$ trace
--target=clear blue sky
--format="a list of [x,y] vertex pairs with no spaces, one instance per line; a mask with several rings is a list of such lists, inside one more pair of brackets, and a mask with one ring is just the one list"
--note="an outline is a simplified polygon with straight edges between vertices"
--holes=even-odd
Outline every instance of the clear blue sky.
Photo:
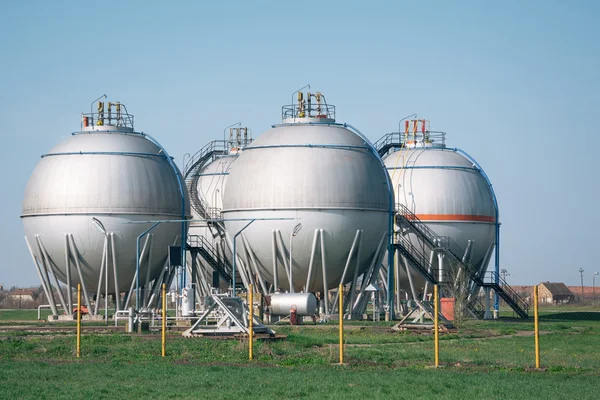
[[338,121],[352,123],[373,140],[396,128],[399,119],[414,112],[430,120],[432,129],[448,131],[448,145],[463,148],[479,161],[494,184],[501,210],[502,234],[501,267],[508,269],[510,284],[532,284],[547,280],[579,284],[579,267],[585,268],[585,284],[592,285],[592,273],[600,269],[594,249],[599,244],[595,229],[600,226],[597,155],[600,145],[597,118],[600,108],[600,3],[592,1],[356,2],[282,2],[278,1],[154,2],[15,1],[3,3],[0,30],[0,131],[3,143],[1,162],[4,189],[0,201],[0,282],[7,286],[40,284],[24,242],[20,214],[24,188],[40,156],[79,128],[79,117],[96,97],[106,92],[111,100],[124,102],[136,118],[136,127],[155,136],[180,163],[185,153],[193,153],[209,141],[222,137],[224,127],[240,120],[257,135],[280,121],[280,105],[289,102],[293,91],[308,83],[337,106]]

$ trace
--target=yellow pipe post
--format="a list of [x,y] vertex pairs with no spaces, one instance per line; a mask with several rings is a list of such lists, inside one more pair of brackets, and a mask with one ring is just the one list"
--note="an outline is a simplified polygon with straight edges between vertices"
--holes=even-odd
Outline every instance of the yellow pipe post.
[[81,303],[82,299],[81,298],[81,284],[78,284],[77,295],[77,329],[76,350],[76,357],[78,358],[80,357],[81,337]]
[[249,312],[249,319],[248,323],[249,331],[249,360],[253,360],[253,319],[254,315],[253,308],[253,285],[249,283],[249,294],[248,298]]
[[166,285],[167,284],[163,283],[162,288],[162,357],[166,357],[166,329],[167,323],[166,314]]
[[539,337],[539,331],[538,308],[538,284],[534,288],[534,325],[535,347],[535,354],[536,368],[539,369],[540,367],[540,360]]
[[434,287],[434,338],[435,366],[438,367],[439,365],[439,312],[438,308],[439,300],[438,286],[437,283]]
[[342,366],[344,362],[344,347],[343,343],[344,339],[343,324],[344,317],[343,313],[344,309],[343,286],[341,283],[339,286],[339,345],[339,362]]

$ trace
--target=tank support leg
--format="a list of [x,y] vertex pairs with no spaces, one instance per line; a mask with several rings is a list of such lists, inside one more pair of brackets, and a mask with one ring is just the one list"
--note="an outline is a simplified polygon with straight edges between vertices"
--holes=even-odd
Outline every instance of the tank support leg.
[[[349,252],[343,272],[340,280],[339,284],[343,284],[351,261],[356,248],[361,236],[361,231],[357,230],[355,234],[353,242]],[[338,301],[343,301],[343,299],[339,299],[339,291],[338,291],[335,298],[332,306],[332,310],[335,310],[338,303]],[[340,316],[341,319],[344,316]]]
[[[433,265],[435,254],[435,250],[432,250],[430,254],[429,260],[428,273],[431,274],[431,270]],[[424,290],[422,298],[422,301],[426,301],[429,288],[429,281],[426,280],[425,283]]]
[[326,257],[326,253],[324,233],[323,229],[320,229],[319,232],[320,236],[321,252],[321,261],[323,281],[324,301],[325,315],[329,315],[329,309],[328,304],[329,300],[327,284],[327,278]]
[[272,229],[272,260],[273,266],[272,264],[273,270],[273,287],[274,285],[273,291],[276,292],[279,290],[279,282],[278,269],[277,254],[276,231]]
[[52,284],[50,277],[54,280],[56,287],[56,291],[59,297],[60,302],[64,310],[66,311],[66,307],[63,295],[62,296],[61,288],[55,274],[52,266],[51,261],[40,239],[39,235],[36,235],[36,240],[38,247],[39,252],[42,256],[42,267],[45,276],[48,282],[48,286],[50,291],[52,295],[52,302],[54,302],[56,308],[56,303],[54,297],[54,292]]
[[119,286],[118,275],[117,261],[116,257],[115,244],[115,236],[114,232],[109,233],[110,239],[110,248],[112,256],[112,261],[114,281],[114,285],[115,307],[116,311],[120,311],[121,309],[120,307],[121,303]]
[[57,311],[55,306],[50,300],[50,292],[44,279],[38,258],[36,257],[26,236],[25,235],[25,240],[31,256],[37,271],[43,289],[47,299],[49,299],[50,304],[53,315],[57,315]]
[[354,302],[356,295],[357,282],[358,276],[358,272],[360,267],[362,243],[362,236],[363,230],[360,231],[361,235],[358,243],[358,247],[356,253],[356,263],[354,272],[353,277],[351,289],[348,294],[348,311],[351,315],[352,311],[352,306]]
[[309,287],[310,287],[310,281],[311,281],[315,255],[317,246],[317,242],[319,233],[319,230],[315,229],[311,251],[308,271],[306,283],[304,287],[304,291],[307,292]]
[[150,233],[147,236],[146,242],[148,243],[148,249],[146,253],[146,274],[144,286],[143,299],[143,306],[144,308],[148,307],[148,300],[150,292],[150,277],[152,261],[152,253],[153,239],[154,235]]
[[[280,230],[276,230],[276,231],[278,246],[283,263],[285,272],[286,272],[287,281],[289,282],[290,280],[290,269],[288,261],[289,257],[286,249],[283,243],[283,240],[282,235]],[[290,288],[290,292],[292,292],[292,288]]]
[[[70,245],[71,253],[75,261],[75,263],[85,300],[88,310],[92,309],[88,291],[87,292],[87,287],[83,278],[81,267],[79,260],[79,255],[77,251],[73,234],[69,234],[70,241]],[[80,304],[77,306],[81,306]]]
[[99,274],[99,278],[97,286],[96,295],[96,299],[95,306],[93,311],[93,315],[97,315],[98,313],[101,296],[101,289],[104,275],[105,267],[105,262],[107,254],[106,253],[107,246],[106,245],[106,237],[105,237],[101,262],[101,266]]
[[73,298],[72,291],[71,269],[71,265],[68,244],[68,234],[65,234],[65,260],[67,283],[66,281],[67,291],[67,297],[68,297],[67,301],[69,309],[68,313],[72,313],[73,308],[73,304],[72,299]]
[[368,270],[364,275],[363,279],[363,283],[361,285],[361,289],[358,295],[356,300],[353,305],[353,312],[359,312],[360,314],[364,314],[364,307],[360,304],[364,303],[365,307],[368,301],[363,301],[364,294],[366,287],[370,284],[374,284],[380,268],[381,264],[382,257],[385,253],[384,249],[382,248],[384,243],[387,236],[387,232],[385,232],[382,237],[379,243]]
[[259,268],[258,267],[254,252],[250,246],[245,233],[242,233],[241,236],[245,247],[250,257],[250,261],[256,275],[258,279],[260,286],[263,291],[263,295],[267,293],[267,289],[263,278]]
[[401,264],[405,271],[406,272],[410,287],[412,296],[413,299],[417,299],[418,297],[415,287],[413,278],[412,271],[407,260],[403,255],[401,258],[402,261]]

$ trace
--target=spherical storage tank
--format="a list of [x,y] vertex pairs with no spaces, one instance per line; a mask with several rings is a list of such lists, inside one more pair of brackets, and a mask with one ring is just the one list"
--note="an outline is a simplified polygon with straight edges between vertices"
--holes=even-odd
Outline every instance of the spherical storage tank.
[[[258,274],[270,285],[289,291],[289,274],[293,277],[293,290],[319,292],[339,285],[357,231],[361,231],[357,261],[353,261],[343,282],[352,280],[354,272],[361,274],[368,268],[382,238],[388,231],[390,197],[386,173],[379,159],[365,140],[344,125],[335,123],[333,106],[322,104],[320,93],[317,105],[300,100],[298,106],[286,106],[283,110],[283,122],[262,134],[243,150],[231,168],[223,199],[223,214],[227,231],[232,240],[238,232],[238,254],[245,257],[249,266],[256,265]],[[306,286],[312,253],[314,265],[310,280]],[[321,239],[316,240],[315,232],[321,232],[324,246],[320,247]],[[292,261],[291,275],[285,268],[290,257]],[[325,278],[322,272],[322,259],[325,259]],[[276,273],[279,281],[274,282]],[[252,223],[242,230],[253,219]]]
[[[412,133],[407,133],[402,140],[404,146],[398,150],[385,155],[384,161],[393,183],[397,203],[405,206],[439,236],[448,237],[456,244],[452,249],[460,257],[467,255],[467,259],[475,271],[483,272],[487,267],[492,251],[495,237],[496,211],[494,196],[489,183],[477,165],[456,149],[445,147],[445,132],[431,132],[423,126],[419,133],[416,128],[417,123],[425,125],[426,121],[413,121],[415,128]],[[401,286],[408,291],[409,287],[404,271],[400,270]],[[422,246],[417,238],[409,235],[414,246]],[[414,274],[416,281],[420,283],[417,290],[423,287],[423,281]],[[433,259],[436,269],[438,261],[437,257]]]
[[[106,237],[110,246],[108,268],[109,293],[126,291],[131,288],[136,268],[136,243],[138,235],[150,228],[151,224],[127,224],[133,221],[164,220],[177,220],[190,215],[187,193],[179,184],[182,179],[173,163],[165,155],[164,149],[146,135],[135,132],[133,128],[133,116],[121,112],[122,104],[116,103],[117,113],[111,114],[114,104],[108,103],[108,113],[104,112],[103,104],[99,102],[99,113],[82,116],[82,130],[77,132],[44,155],[31,176],[25,191],[22,217],[27,241],[38,263],[51,266],[50,277],[53,272],[60,281],[67,282],[69,274],[72,287],[82,282],[89,293],[104,292],[106,281],[98,288]],[[141,244],[147,247],[145,257],[140,264],[140,279],[141,285],[158,277],[165,262],[168,246],[177,244],[182,231],[181,223],[162,223],[151,230],[147,245],[144,238]],[[83,282],[79,279],[76,258],[80,266]]]

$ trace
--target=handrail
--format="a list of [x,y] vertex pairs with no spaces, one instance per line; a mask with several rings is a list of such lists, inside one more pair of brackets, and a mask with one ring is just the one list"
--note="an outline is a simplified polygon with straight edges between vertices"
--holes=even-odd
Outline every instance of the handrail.
[[[130,128],[134,129],[134,115],[126,113],[121,112],[117,113],[110,113],[107,112],[103,113],[82,113],[81,129],[88,126],[117,126]],[[88,125],[84,125],[84,119],[89,117],[88,121]],[[96,125],[99,121],[103,121],[100,125]]]
[[309,108],[308,104],[299,108],[297,104],[289,105],[284,105],[282,108],[282,120],[290,118],[324,118],[331,119],[335,120],[335,106],[325,103],[311,103]]
[[420,144],[423,145],[434,145],[442,147],[445,147],[445,140],[446,132],[436,131],[426,131],[425,133],[421,132],[414,134],[411,132],[407,134],[400,132],[393,132],[386,134],[374,143],[374,146],[381,156],[385,155],[390,148],[402,148],[407,146]]
[[433,268],[429,261],[428,257],[422,252],[421,252],[411,243],[409,239],[401,235],[396,235],[396,245],[400,246],[404,253],[412,258],[415,265],[426,278],[430,282],[434,284],[438,284],[438,280],[434,277],[438,270]]
[[494,270],[487,273],[488,277],[489,275],[490,284],[496,285],[496,282],[499,282],[499,288],[514,302],[522,309],[527,312],[530,308],[529,303],[522,298],[502,277],[497,275]]

